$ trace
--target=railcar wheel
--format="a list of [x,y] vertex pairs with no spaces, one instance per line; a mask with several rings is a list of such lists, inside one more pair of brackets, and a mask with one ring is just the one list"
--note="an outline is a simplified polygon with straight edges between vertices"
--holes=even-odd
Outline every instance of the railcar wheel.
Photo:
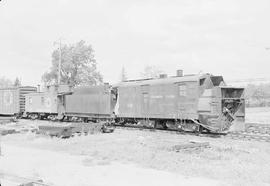
[[165,128],[165,130],[168,129],[167,123],[165,122],[161,122],[161,124],[164,130]]
[[38,118],[38,115],[36,114],[32,114],[28,117],[30,117],[30,119],[34,120]]

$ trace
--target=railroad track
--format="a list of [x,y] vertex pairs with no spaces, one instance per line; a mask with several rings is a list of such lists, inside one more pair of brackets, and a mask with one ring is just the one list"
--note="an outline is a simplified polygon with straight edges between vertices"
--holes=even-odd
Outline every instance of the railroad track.
[[252,123],[246,123],[245,130],[247,132],[262,134],[269,134],[270,136],[270,124],[266,124]]
[[144,131],[157,132],[173,134],[186,135],[195,136],[206,137],[219,138],[223,136],[225,136],[225,134],[220,134],[204,133],[200,133],[188,132],[175,130],[169,129],[161,129],[147,128],[135,126],[120,126],[116,125],[116,129],[117,128],[128,130],[140,130]]
[[227,138],[239,140],[253,141],[266,142],[270,142],[270,135],[268,134],[263,134],[248,132],[231,132],[229,133],[225,136],[223,137]]
[[175,134],[186,135],[190,135],[204,137],[221,138],[237,140],[251,141],[266,142],[270,142],[270,132],[269,134],[270,129],[270,125],[266,125],[260,126],[260,124],[249,124],[251,123],[247,124],[246,130],[241,132],[230,132],[226,134],[219,134],[203,133],[197,134],[199,133],[186,132],[174,130],[156,129],[150,128],[146,128],[135,126],[116,126],[116,128],[118,128],[130,130],[145,130],[153,132],[159,132]]
[[239,132],[230,132],[225,135],[226,134],[221,134],[201,133],[202,134],[190,132],[186,132],[175,130],[147,128],[139,126],[134,126],[130,125],[124,126],[116,125],[116,128],[119,128],[131,130],[146,130],[154,132],[159,132],[184,135],[189,135],[205,137],[220,138],[227,138],[237,140],[255,141],[264,142],[270,142],[270,124],[249,123],[246,123],[245,127],[245,131]]

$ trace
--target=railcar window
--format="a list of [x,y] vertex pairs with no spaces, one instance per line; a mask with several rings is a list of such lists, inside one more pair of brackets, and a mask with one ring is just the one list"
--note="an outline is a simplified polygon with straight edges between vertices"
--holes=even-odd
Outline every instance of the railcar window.
[[179,85],[179,96],[186,96],[186,85]]
[[148,92],[149,90],[149,85],[141,85],[141,88],[142,92]]
[[44,105],[45,101],[44,97],[41,97],[41,104]]
[[205,80],[205,78],[201,78],[203,79],[200,79],[200,86],[202,86],[204,84]]

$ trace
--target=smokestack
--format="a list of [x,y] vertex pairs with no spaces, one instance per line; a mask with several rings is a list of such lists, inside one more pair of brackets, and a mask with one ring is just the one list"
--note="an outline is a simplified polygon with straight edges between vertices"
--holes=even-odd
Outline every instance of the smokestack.
[[167,74],[161,74],[160,73],[159,78],[164,79],[162,78],[167,78]]
[[180,69],[176,71],[176,76],[178,77],[182,77],[183,75],[183,70],[180,70]]

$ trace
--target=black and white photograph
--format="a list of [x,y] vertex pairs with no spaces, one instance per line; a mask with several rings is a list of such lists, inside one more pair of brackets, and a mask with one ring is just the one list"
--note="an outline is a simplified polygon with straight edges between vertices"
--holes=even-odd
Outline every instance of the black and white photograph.
[[79,0],[0,0],[0,186],[270,186],[270,0]]

